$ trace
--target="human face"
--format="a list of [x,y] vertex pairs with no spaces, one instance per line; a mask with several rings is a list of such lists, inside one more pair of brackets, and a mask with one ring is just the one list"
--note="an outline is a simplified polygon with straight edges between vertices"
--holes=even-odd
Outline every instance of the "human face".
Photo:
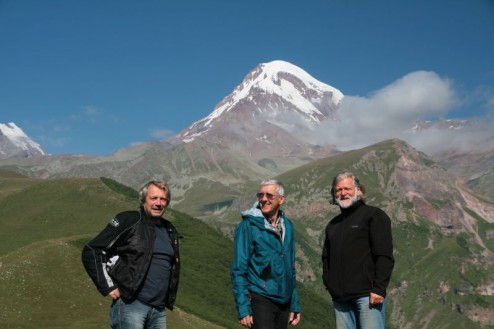
[[[260,187],[258,194],[259,205],[262,213],[269,220],[277,218],[279,207],[283,204],[285,200],[285,196],[279,195],[277,189],[277,185],[265,185]],[[270,198],[272,194],[272,200]]]
[[143,207],[148,216],[153,217],[161,217],[164,213],[169,203],[169,200],[166,192],[160,188],[154,185],[149,185],[147,193]]
[[360,189],[354,185],[354,181],[351,177],[347,177],[337,181],[337,182],[334,188],[335,198],[336,202],[339,206],[339,207],[344,209],[349,207],[356,203],[360,199],[361,193]]

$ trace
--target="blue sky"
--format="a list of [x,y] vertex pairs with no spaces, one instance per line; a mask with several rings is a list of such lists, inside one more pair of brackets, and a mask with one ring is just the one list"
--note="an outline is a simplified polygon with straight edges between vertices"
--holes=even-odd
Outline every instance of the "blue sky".
[[421,71],[432,72],[448,84],[458,100],[439,114],[444,117],[492,117],[494,101],[494,0],[423,0],[407,1],[385,0],[370,1],[334,0],[253,0],[249,1],[231,0],[130,1],[124,0],[0,0],[0,123],[14,122],[50,154],[86,154],[105,155],[135,143],[159,140],[178,132],[204,117],[241,82],[248,72],[259,64],[275,60],[285,60],[300,67],[319,80],[341,90],[346,96],[369,97],[413,72]]

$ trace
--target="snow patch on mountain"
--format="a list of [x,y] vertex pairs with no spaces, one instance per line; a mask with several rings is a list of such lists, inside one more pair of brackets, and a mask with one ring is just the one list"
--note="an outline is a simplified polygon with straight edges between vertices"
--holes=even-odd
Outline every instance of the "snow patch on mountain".
[[[285,109],[289,107],[299,112],[300,119],[308,121],[313,124],[317,124],[327,118],[327,113],[323,113],[320,108],[329,106],[321,102],[329,102],[331,106],[338,107],[344,96],[339,90],[317,80],[301,68],[285,61],[278,60],[261,64],[249,73],[239,86],[235,88],[233,92],[217,105],[212,113],[192,125],[182,136],[182,141],[190,142],[207,132],[211,125],[226,113],[247,102],[251,104],[252,112],[274,111],[275,108]],[[274,96],[283,102],[281,106],[277,104],[258,104],[256,98],[260,95]],[[284,122],[277,122],[281,127]]]
[[45,155],[45,153],[40,146],[27,136],[22,129],[15,125],[15,124],[11,122],[6,124],[0,123],[0,156],[11,156],[21,154],[28,157],[35,155]]
[[478,123],[476,119],[471,119],[467,120],[463,119],[446,119],[442,120],[433,121],[425,120],[416,121],[414,125],[411,129],[412,132],[420,132],[432,128],[439,129],[460,130],[469,127]]

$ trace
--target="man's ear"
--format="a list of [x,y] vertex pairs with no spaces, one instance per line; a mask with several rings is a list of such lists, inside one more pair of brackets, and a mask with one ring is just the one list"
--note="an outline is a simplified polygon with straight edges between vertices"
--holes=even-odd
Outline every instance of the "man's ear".
[[285,196],[281,196],[280,199],[280,205],[284,203],[285,201]]

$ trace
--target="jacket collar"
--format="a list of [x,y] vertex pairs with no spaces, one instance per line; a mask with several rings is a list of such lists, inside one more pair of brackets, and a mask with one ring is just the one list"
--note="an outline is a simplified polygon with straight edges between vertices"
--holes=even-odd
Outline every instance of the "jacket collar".
[[359,200],[354,203],[354,204],[347,208],[342,208],[340,207],[341,212],[345,214],[347,214],[351,213],[361,206],[362,205],[366,204],[365,203],[363,200]]
[[[256,201],[253,206],[253,207],[249,209],[242,212],[241,213],[242,218],[245,220],[249,220],[256,225],[262,228],[266,228],[272,230],[272,229],[269,223],[263,214],[259,207],[259,203],[260,202]],[[279,212],[280,216],[279,219],[283,224],[284,222],[285,216],[284,212],[280,209],[279,208]]]
[[156,225],[157,222],[159,222],[163,224],[166,224],[163,222],[165,222],[163,218],[161,217],[152,217],[148,216],[146,212],[142,206],[141,205],[139,209],[140,217],[146,224],[151,224]]

